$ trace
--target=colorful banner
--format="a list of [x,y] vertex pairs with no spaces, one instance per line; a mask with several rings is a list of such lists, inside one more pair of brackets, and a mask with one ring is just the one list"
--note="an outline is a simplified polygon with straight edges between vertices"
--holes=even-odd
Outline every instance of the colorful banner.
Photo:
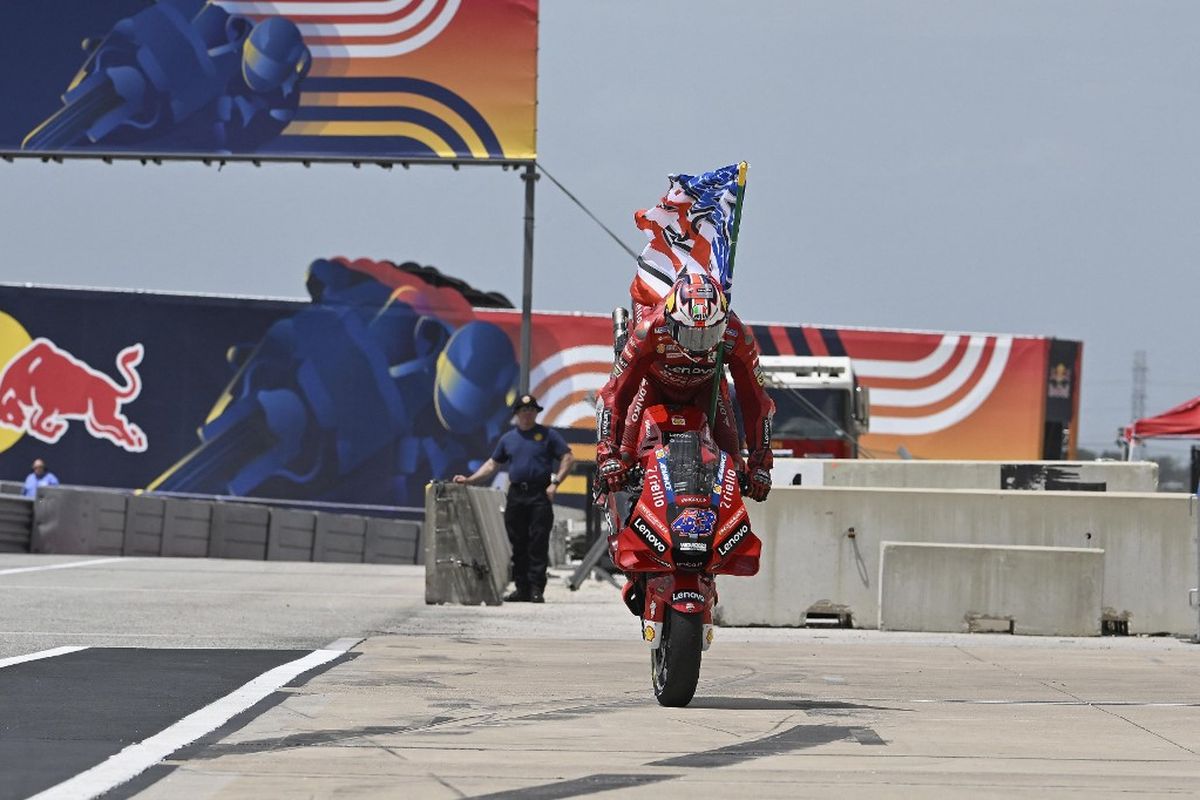
[[[519,372],[520,312],[473,308],[454,282],[372,260],[321,259],[296,278],[310,292],[310,302],[0,286],[0,479],[22,480],[34,458],[43,458],[64,483],[204,494],[420,507],[426,482],[472,471],[489,456],[499,435],[509,426]],[[1039,459],[1046,441],[1066,438],[1076,427],[1079,344],[1034,337],[768,325],[752,325],[764,355],[849,356],[872,395],[871,432],[861,439],[867,455],[886,458]],[[595,396],[610,374],[613,359],[611,321],[603,315],[534,313],[530,389],[545,409],[539,420],[562,431],[580,460],[594,459]],[[582,506],[586,481],[575,475],[562,486],[563,498]],[[1076,378],[1066,373],[1072,356]]]
[[212,158],[235,156],[305,160],[328,159],[376,161],[435,160],[513,161],[535,159],[537,0],[140,0],[13,0],[0,10],[0,96],[6,111],[0,123],[0,152],[57,155],[117,155]]

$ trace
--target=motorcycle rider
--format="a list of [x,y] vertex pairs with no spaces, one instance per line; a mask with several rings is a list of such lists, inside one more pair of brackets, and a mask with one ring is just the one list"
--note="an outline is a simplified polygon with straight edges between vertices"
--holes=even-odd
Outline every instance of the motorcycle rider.
[[712,426],[716,446],[735,457],[740,472],[744,468],[749,480],[745,494],[756,501],[765,501],[771,487],[771,421],[775,405],[764,389],[758,347],[751,331],[731,310],[719,283],[708,273],[690,272],[679,277],[661,302],[652,308],[638,308],[631,333],[616,360],[610,378],[599,393],[597,431],[597,473],[610,492],[624,489],[628,470],[637,460],[634,452],[642,410],[659,403],[696,406],[708,412],[719,344],[724,347],[723,359],[732,373],[748,442],[749,456],[743,466],[735,421],[732,416],[727,382],[721,374],[717,419]]

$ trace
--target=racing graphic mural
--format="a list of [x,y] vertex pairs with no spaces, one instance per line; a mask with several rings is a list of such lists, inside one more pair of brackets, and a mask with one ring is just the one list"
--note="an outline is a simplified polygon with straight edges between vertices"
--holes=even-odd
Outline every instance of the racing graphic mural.
[[[473,471],[507,427],[518,374],[519,313],[501,296],[484,293],[418,265],[338,258],[314,261],[305,278],[308,302],[0,285],[0,464],[7,479],[19,478],[35,456],[49,458],[64,482],[177,492],[420,507],[426,482]],[[1045,440],[1077,426],[1079,344],[1040,337],[753,325],[764,355],[849,355],[872,392],[874,411],[864,446],[876,457],[895,458],[902,447],[916,458],[1038,459]],[[595,396],[612,368],[611,321],[606,315],[534,313],[530,388],[545,408],[540,420],[561,430],[581,462],[594,459]],[[564,499],[584,500],[585,479],[574,475],[561,486]]]
[[528,160],[535,157],[537,1],[533,0],[296,0],[106,0],[19,0],[0,9],[0,74],[23,77],[0,84],[7,117],[0,125],[0,151],[35,154],[182,156],[199,158],[244,155],[287,158]]

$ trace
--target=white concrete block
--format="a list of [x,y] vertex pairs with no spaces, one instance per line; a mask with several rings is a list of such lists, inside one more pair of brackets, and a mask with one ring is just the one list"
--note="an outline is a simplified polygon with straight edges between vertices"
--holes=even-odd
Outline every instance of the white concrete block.
[[1078,461],[1074,462],[1036,461],[968,461],[856,459],[803,459],[777,458],[772,473],[774,485],[917,488],[1106,491],[1135,492],[1155,492],[1158,485],[1158,466],[1155,462]]
[[884,541],[880,545],[878,629],[884,630],[955,632],[1007,632],[1032,635],[1093,636],[1101,633],[1101,603],[1104,568],[1104,550],[1095,548],[1004,546]]
[[736,625],[800,626],[810,610],[847,609],[855,627],[874,627],[878,619],[879,543],[885,541],[1099,548],[1106,551],[1102,602],[1106,619],[1127,621],[1129,633],[1195,634],[1198,614],[1189,606],[1188,591],[1197,586],[1197,499],[1193,495],[1124,493],[776,487],[765,504],[748,504],[754,532],[764,541],[760,573],[750,578],[721,576],[718,581],[720,624]]

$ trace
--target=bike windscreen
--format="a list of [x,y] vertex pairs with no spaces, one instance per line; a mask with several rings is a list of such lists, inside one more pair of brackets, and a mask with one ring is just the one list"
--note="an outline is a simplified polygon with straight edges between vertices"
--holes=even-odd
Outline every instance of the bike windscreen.
[[707,431],[698,432],[689,432],[672,434],[669,439],[667,457],[672,486],[675,494],[706,494],[712,491],[719,459],[719,455]]

